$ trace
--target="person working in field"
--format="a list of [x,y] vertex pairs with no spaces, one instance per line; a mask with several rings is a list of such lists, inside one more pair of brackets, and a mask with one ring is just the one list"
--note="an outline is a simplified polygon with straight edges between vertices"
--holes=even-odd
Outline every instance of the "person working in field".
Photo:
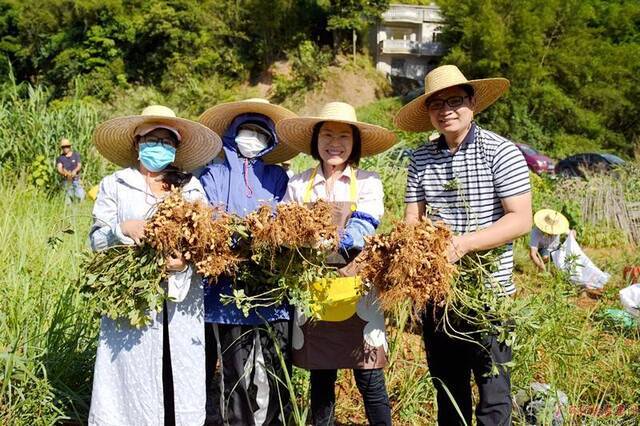
[[[408,169],[405,218],[408,223],[415,223],[426,215],[445,222],[455,233],[447,253],[450,262],[456,262],[468,253],[498,248],[503,250],[499,260],[499,266],[490,279],[505,298],[513,295],[516,289],[512,280],[513,256],[512,241],[531,230],[531,189],[526,162],[517,147],[507,139],[483,128],[474,122],[474,117],[495,102],[508,89],[509,81],[502,78],[467,80],[456,66],[444,65],[433,70],[425,77],[425,93],[402,108],[394,119],[397,128],[409,131],[427,131],[435,129],[442,135],[436,141],[424,144],[413,153]],[[504,365],[512,360],[511,348],[498,341],[495,335],[478,335],[475,344],[447,334],[441,328],[442,310],[430,305],[423,315],[423,332],[429,369],[437,392],[439,425],[472,424],[471,371],[479,390],[479,400],[475,411],[478,425],[509,425],[512,408],[509,368]],[[492,365],[498,365],[498,375],[491,374]],[[456,406],[460,409],[463,419],[459,416]]]
[[549,209],[542,209],[534,215],[534,226],[530,234],[529,253],[530,258],[533,262],[540,270],[544,270],[552,252],[559,249],[561,244],[561,235],[570,232],[574,232],[569,229],[569,223],[566,217],[559,212]]
[[[251,310],[247,316],[233,304],[223,304],[221,295],[232,295],[232,279],[223,276],[218,278],[216,285],[205,286],[205,304],[208,398],[208,420],[216,424],[241,425],[270,425],[287,424],[291,409],[289,392],[286,386],[286,372],[277,354],[276,345],[283,355],[285,367],[291,373],[289,334],[290,306],[286,303],[278,306]],[[280,120],[296,116],[293,112],[262,99],[248,100],[217,105],[204,112],[199,121],[223,136],[223,159],[209,164],[203,171],[200,178],[210,204],[224,208],[227,212],[243,217],[265,204],[275,206],[285,194],[288,178],[286,172],[277,164],[293,158],[298,152],[281,143],[274,127]],[[214,381],[215,367],[220,362],[220,383],[216,392]],[[272,329],[276,342],[269,335],[266,326]],[[234,285],[239,288],[244,285],[239,279]],[[216,394],[220,395],[219,401],[213,401]],[[246,283],[250,286],[257,283]]]
[[[112,320],[105,316],[101,318],[100,335],[94,372],[89,425],[202,425],[205,420],[205,375],[204,310],[202,280],[181,257],[166,259],[165,269],[169,276],[164,284],[171,300],[165,302],[163,312],[151,313],[152,323],[140,329],[130,326],[127,320]],[[145,220],[152,216],[155,205],[174,189],[180,189],[186,199],[192,201],[206,198],[198,180],[187,172],[207,163],[221,150],[221,140],[215,133],[201,124],[177,117],[169,108],[157,105],[148,107],[140,115],[116,118],[100,124],[94,132],[93,141],[98,151],[108,160],[124,168],[102,179],[93,210],[93,222],[90,232],[91,247],[96,251],[119,245],[141,244],[144,239]]]
[[358,121],[353,106],[340,102],[333,102],[324,106],[318,117],[305,117],[283,120],[277,127],[278,132],[289,145],[297,150],[311,155],[318,161],[318,165],[290,179],[284,202],[310,203],[323,198],[335,206],[334,218],[341,235],[339,252],[331,256],[330,266],[338,267],[344,277],[330,281],[326,291],[337,290],[342,293],[350,286],[353,296],[322,307],[319,319],[310,319],[297,310],[293,323],[293,359],[295,365],[310,370],[312,424],[317,425],[332,425],[335,417],[335,385],[338,369],[351,369],[364,402],[367,419],[371,425],[391,425],[390,405],[385,383],[383,369],[386,363],[386,348],[384,318],[373,292],[360,297],[357,290],[359,282],[349,266],[364,245],[364,236],[374,234],[384,212],[382,184],[378,174],[357,168],[360,158],[381,153],[395,144],[395,135],[387,129]]
[[77,152],[73,151],[72,146],[69,140],[63,137],[60,142],[61,155],[56,159],[56,170],[64,179],[65,199],[67,203],[71,203],[73,199],[83,200],[85,196],[84,190],[80,181],[80,171],[82,166],[80,156]]

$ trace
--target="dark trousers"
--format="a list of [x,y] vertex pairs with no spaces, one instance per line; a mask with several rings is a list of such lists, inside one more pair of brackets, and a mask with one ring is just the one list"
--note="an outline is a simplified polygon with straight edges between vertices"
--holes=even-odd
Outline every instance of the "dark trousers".
[[[353,372],[356,384],[363,398],[367,418],[370,425],[391,425],[391,415],[390,404],[385,384],[384,373],[382,369],[354,369]],[[334,425],[335,409],[335,384],[337,377],[337,370],[311,370],[310,378],[311,390],[311,408],[314,426]]]
[[[277,425],[286,424],[291,412],[290,398],[284,375],[285,368],[291,377],[292,370],[289,345],[290,321],[278,321],[268,324],[275,337],[275,342],[265,329],[268,325],[254,326],[246,325],[206,324],[205,334],[207,389],[207,424],[242,425]],[[280,350],[284,359],[284,368],[277,354],[276,345]],[[216,377],[216,365],[220,361],[221,369]]]
[[[510,378],[510,373],[507,367],[499,365],[511,361],[512,357],[511,348],[502,343],[497,342],[496,336],[492,335],[475,337],[476,343],[463,341],[458,338],[447,335],[438,325],[441,315],[431,309],[427,309],[423,316],[423,336],[426,348],[428,365],[437,394],[438,414],[438,424],[444,426],[464,424],[444,386],[449,391],[468,426],[472,424],[471,373],[472,371],[480,396],[475,412],[478,425],[510,425],[512,408]],[[490,375],[494,362],[498,368],[498,375]]]
[[162,370],[163,395],[164,411],[164,426],[171,426],[175,425],[175,414],[174,395],[170,348],[169,339],[169,326],[166,302],[165,301],[163,311],[163,341]]

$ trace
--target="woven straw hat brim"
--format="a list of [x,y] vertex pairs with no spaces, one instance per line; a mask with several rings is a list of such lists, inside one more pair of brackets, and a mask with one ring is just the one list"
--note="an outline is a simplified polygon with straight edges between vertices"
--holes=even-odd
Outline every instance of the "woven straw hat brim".
[[[556,235],[564,234],[569,231],[570,226],[567,218],[562,214],[554,210],[550,209],[542,209],[535,213],[534,218],[534,223],[538,229],[547,234]],[[545,218],[551,216],[557,221],[557,225],[552,225],[545,221]]]
[[353,125],[359,129],[361,138],[361,157],[372,156],[384,152],[396,143],[396,137],[393,132],[377,125],[347,120],[341,120],[333,118],[312,117],[290,118],[277,124],[277,131],[284,143],[296,150],[311,155],[311,140],[313,132],[313,128],[317,123],[326,121],[343,123]]
[[438,92],[447,88],[466,84],[470,85],[474,88],[476,105],[474,109],[474,114],[478,114],[490,106],[501,96],[507,91],[510,85],[509,80],[502,78],[489,78],[485,79],[470,80],[466,82],[454,82],[440,86],[420,96],[409,103],[399,110],[394,119],[394,124],[399,128],[406,131],[414,131],[419,132],[433,130],[434,128],[431,122],[425,102],[429,97]]
[[[246,113],[256,113],[264,115],[268,117],[276,124],[282,120],[297,117],[297,114],[285,108],[278,105],[262,102],[241,101],[235,102],[220,104],[206,110],[199,118],[199,122],[211,129],[220,135],[224,134],[226,130],[232,122],[238,115]],[[274,149],[262,158],[267,164],[275,164],[284,162],[289,160],[296,156],[299,152],[280,142]]]
[[129,167],[137,164],[138,154],[134,146],[136,130],[140,125],[149,123],[173,127],[178,131],[182,139],[177,148],[175,160],[173,164],[178,168],[185,171],[191,171],[206,164],[218,154],[222,147],[222,141],[216,133],[205,126],[193,121],[176,117],[156,116],[145,116],[140,115],[115,118],[104,122],[97,126],[93,135],[93,141],[98,151],[108,160],[122,167]]

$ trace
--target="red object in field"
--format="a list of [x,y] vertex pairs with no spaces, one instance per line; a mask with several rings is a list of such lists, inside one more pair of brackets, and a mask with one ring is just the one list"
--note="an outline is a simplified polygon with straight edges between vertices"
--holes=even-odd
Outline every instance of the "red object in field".
[[623,276],[625,280],[630,283],[639,283],[640,281],[640,266],[626,266],[623,270]]

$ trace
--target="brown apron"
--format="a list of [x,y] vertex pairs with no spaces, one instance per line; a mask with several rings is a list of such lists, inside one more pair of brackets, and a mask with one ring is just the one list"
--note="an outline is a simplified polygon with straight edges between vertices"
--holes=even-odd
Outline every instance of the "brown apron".
[[[385,335],[384,317],[374,294],[370,293],[340,306],[341,312],[355,312],[345,320],[337,320],[310,319],[296,309],[293,321],[293,333],[292,340],[294,365],[307,369],[370,369],[385,367],[387,345]],[[329,260],[333,266],[339,267],[342,276],[355,276],[356,272],[352,261],[355,256],[345,258],[337,252],[330,255]],[[343,228],[351,214],[352,202],[334,202],[334,221],[339,228]]]

